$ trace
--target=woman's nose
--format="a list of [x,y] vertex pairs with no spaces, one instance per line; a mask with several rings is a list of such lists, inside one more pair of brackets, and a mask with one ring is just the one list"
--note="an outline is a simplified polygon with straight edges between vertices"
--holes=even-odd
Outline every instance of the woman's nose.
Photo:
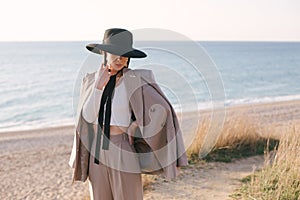
[[118,58],[118,60],[122,60],[126,58],[122,56],[118,56],[117,60]]

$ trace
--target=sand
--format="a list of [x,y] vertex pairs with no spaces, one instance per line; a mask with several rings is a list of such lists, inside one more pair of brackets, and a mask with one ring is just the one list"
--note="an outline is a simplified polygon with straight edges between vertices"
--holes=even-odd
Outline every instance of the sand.
[[201,200],[206,200],[210,199],[217,200],[223,200],[227,199],[229,194],[231,194],[234,190],[240,186],[242,178],[250,174],[255,170],[261,169],[264,162],[263,156],[254,156],[251,157],[235,161],[231,163],[223,163],[213,162],[211,163],[199,162],[192,164],[182,171],[182,172],[175,180],[169,181],[159,178],[152,184],[148,188],[144,193],[144,200],[151,200],[162,199],[167,200],[175,199],[194,200],[194,199]]
[[[0,165],[0,199],[89,199],[88,183],[77,182],[71,186],[73,169],[69,167],[68,163],[73,141],[74,126],[64,126],[62,127],[56,127],[24,131],[20,131],[0,133],[0,156],[1,160]],[[144,195],[145,199],[225,199],[235,189],[239,187],[241,178],[249,174],[253,171],[253,166],[258,169],[262,166],[263,161],[263,157],[259,156],[249,158],[225,164],[223,163],[207,163],[199,162],[184,168],[176,180],[166,181],[157,176],[157,180],[144,191]],[[234,115],[241,113],[249,115],[258,121],[263,129],[264,124],[278,124],[278,127],[284,127],[284,125],[300,120],[300,101],[287,101],[274,103],[249,105],[245,106],[238,106],[228,109],[227,116]]]

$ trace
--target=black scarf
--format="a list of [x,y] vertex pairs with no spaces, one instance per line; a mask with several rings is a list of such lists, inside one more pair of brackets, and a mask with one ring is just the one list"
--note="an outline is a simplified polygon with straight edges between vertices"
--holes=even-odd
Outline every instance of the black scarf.
[[[110,128],[111,108],[112,94],[113,94],[116,82],[116,76],[123,70],[121,69],[114,75],[110,76],[110,79],[104,89],[101,99],[100,107],[98,117],[98,128],[96,142],[96,146],[94,163],[99,164],[99,159],[100,141],[103,128],[103,124],[104,114],[105,116],[104,131],[104,135],[102,149],[108,150],[109,145],[110,133]],[[104,112],[104,105],[106,102],[105,113]]]

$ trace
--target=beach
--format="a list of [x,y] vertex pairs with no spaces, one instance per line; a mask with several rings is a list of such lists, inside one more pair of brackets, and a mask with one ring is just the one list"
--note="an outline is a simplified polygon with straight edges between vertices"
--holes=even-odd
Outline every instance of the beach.
[[[89,199],[88,183],[77,182],[71,186],[73,169],[69,167],[68,163],[72,147],[74,130],[75,126],[62,126],[60,127],[55,127],[23,131],[5,132],[0,133],[0,155],[1,159],[0,170],[0,199]],[[226,199],[227,195],[240,185],[236,179],[240,179],[247,174],[252,172],[253,165],[261,166],[263,161],[262,157],[254,157],[256,158],[240,162],[244,163],[241,168],[235,168],[233,162],[228,165],[217,163],[201,164],[192,165],[184,169],[176,181],[165,182],[159,178],[149,188],[145,190],[145,199],[200,199],[206,197],[217,197],[214,199]],[[250,117],[261,132],[261,134],[270,133],[269,127],[273,128],[274,137],[278,136],[291,125],[300,121],[300,100],[292,100],[290,101],[244,105],[231,107],[226,110],[226,120],[233,116]],[[224,169],[231,169],[229,175],[225,175]],[[220,174],[218,179],[214,176]],[[235,174],[230,177],[230,173]]]

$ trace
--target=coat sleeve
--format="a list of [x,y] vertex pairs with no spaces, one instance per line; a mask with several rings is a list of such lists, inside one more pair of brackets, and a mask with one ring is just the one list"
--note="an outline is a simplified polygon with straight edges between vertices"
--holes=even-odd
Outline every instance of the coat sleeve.
[[186,153],[185,145],[184,145],[182,132],[178,121],[177,115],[172,105],[169,101],[168,99],[159,86],[156,81],[153,73],[152,70],[148,70],[150,71],[150,79],[158,92],[163,96],[170,106],[169,119],[171,119],[172,123],[168,123],[170,128],[170,124],[172,124],[172,126],[171,126],[174,131],[175,135],[177,156],[178,159],[177,160],[176,166],[178,167],[183,166],[187,166],[188,164],[188,159]]
[[90,84],[87,79],[88,73],[83,79],[80,91],[80,95],[79,100],[76,116],[76,120],[74,138],[74,142],[72,151],[69,163],[70,166],[74,168],[73,178],[73,182],[77,180],[84,182],[87,178],[88,174],[88,165],[89,161],[90,149],[92,142],[94,133],[97,127],[91,123],[89,123],[83,118],[82,113],[82,106],[87,97],[91,91]]
[[[143,86],[143,92],[145,108],[145,113],[151,113],[153,117],[151,119],[146,115],[144,116],[146,125],[148,121],[154,121],[155,127],[160,127],[160,123],[161,124],[161,128],[159,132],[150,138],[146,138],[147,142],[155,152],[155,154],[158,159],[163,167],[163,175],[167,178],[174,178],[179,174],[178,167],[188,165],[188,163],[181,131],[179,125],[176,114],[171,104],[168,99],[159,86],[154,77],[153,73],[150,69],[143,78],[149,83]],[[158,119],[163,115],[160,109],[156,109],[152,110],[154,104],[158,104],[162,106],[166,112],[165,113],[166,119],[164,120]],[[144,131],[147,133],[155,132],[151,127],[148,131]],[[161,123],[161,121],[165,121],[165,123]]]
[[[68,163],[71,168],[75,168],[75,164],[76,150],[76,130],[74,131],[73,144],[72,149],[69,161],[69,163]],[[81,81],[80,91],[79,96],[79,102],[82,97],[83,85],[84,85],[85,77],[86,77],[85,75]],[[78,107],[77,110],[76,117],[78,114]]]

